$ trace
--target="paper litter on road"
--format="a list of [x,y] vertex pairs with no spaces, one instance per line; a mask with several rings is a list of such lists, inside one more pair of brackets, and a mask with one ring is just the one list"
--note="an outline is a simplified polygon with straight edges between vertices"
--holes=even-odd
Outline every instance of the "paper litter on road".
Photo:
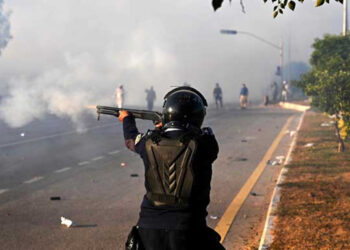
[[72,226],[73,225],[73,221],[70,220],[64,217],[61,217],[61,224],[67,226],[68,228]]
[[216,216],[210,215],[210,219],[217,220],[219,218]]
[[329,123],[323,123],[322,122],[321,127],[328,127],[332,125]]
[[281,164],[277,161],[273,161],[271,165],[276,166],[274,165],[279,165]]
[[278,163],[281,164],[282,164],[285,158],[285,156],[278,156],[277,155],[276,160],[278,160]]
[[295,135],[296,131],[290,131],[290,137],[293,137]]
[[307,143],[307,144],[303,146],[305,147],[312,147],[316,144],[312,143]]
[[25,135],[25,133],[23,132],[19,135],[22,137],[26,136]]

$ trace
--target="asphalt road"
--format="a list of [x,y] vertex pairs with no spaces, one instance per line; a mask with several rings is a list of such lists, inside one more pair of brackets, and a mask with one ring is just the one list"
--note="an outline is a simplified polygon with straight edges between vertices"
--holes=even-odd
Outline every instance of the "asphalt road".
[[[43,120],[34,122],[23,128],[11,129],[4,124],[0,124],[0,249],[123,249],[126,237],[132,225],[136,223],[139,210],[139,204],[144,193],[142,160],[135,154],[125,149],[122,133],[121,124],[113,118],[105,116],[99,123],[92,117],[82,117],[84,127],[78,132],[70,121],[50,116]],[[269,108],[257,107],[244,110],[233,108],[218,112],[209,110],[205,124],[213,128],[218,140],[220,148],[219,159],[215,162],[212,185],[211,202],[209,209],[208,224],[213,228],[228,205],[260,161],[285,122],[294,113],[273,107]],[[75,227],[69,228],[60,225],[61,215],[75,221]],[[153,126],[151,122],[139,121],[140,129],[144,131]],[[55,196],[59,196],[62,200],[50,200]],[[242,162],[242,158],[248,159]]]

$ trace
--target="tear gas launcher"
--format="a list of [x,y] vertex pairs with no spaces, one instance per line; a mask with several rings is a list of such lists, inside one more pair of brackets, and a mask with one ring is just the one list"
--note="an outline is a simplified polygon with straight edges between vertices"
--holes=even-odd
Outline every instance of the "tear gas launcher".
[[98,116],[97,118],[99,121],[101,113],[102,114],[111,115],[117,117],[119,117],[119,113],[122,109],[126,111],[135,118],[146,120],[151,120],[155,124],[157,124],[161,122],[162,118],[162,114],[158,112],[154,111],[144,110],[131,109],[125,108],[120,108],[105,106],[98,106],[100,105],[96,106]]

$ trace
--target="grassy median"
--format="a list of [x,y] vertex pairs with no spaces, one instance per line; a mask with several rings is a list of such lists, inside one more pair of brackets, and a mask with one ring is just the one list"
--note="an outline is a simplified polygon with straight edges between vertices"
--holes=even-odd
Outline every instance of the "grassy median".
[[[346,152],[340,153],[337,152],[337,144],[333,126],[320,126],[324,122],[328,123],[331,119],[320,113],[310,111],[306,113],[303,124],[299,133],[295,150],[292,155],[292,162],[287,166],[288,170],[284,183],[281,186],[281,199],[276,212],[278,216],[274,233],[274,241],[270,249],[350,249],[350,142],[346,143]],[[313,147],[304,147],[309,143],[314,143]]]

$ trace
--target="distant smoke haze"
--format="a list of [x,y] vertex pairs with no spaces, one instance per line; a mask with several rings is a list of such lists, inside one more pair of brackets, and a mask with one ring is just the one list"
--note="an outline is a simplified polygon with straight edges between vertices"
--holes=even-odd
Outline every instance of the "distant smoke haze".
[[0,55],[7,45],[10,39],[12,38],[10,32],[10,24],[9,20],[10,12],[4,12],[4,7],[3,9],[4,1],[2,0],[0,0]]
[[[250,91],[250,99],[262,100],[262,92],[276,79],[275,72],[280,60],[279,51],[248,36],[241,35],[231,36],[221,35],[219,31],[224,28],[236,29],[251,32],[279,45],[281,37],[290,39],[285,41],[285,61],[307,61],[311,50],[311,45],[315,37],[320,37],[325,33],[339,33],[341,29],[341,5],[331,4],[321,8],[314,8],[312,2],[298,5],[296,12],[288,12],[276,19],[272,18],[271,4],[264,5],[263,1],[245,1],[246,14],[242,14],[238,0],[230,7],[226,1],[222,9],[214,13],[210,5],[210,1],[194,0],[183,2],[158,0],[152,1],[108,0],[102,1],[86,0],[82,7],[82,1],[60,0],[43,1],[39,0],[13,0],[6,2],[6,7],[12,10],[11,19],[11,32],[14,38],[0,58],[0,119],[13,127],[21,127],[36,119],[43,119],[48,113],[61,117],[69,117],[80,128],[84,127],[79,118],[89,104],[114,105],[114,91],[118,85],[123,84],[126,92],[125,105],[139,105],[146,106],[145,89],[154,86],[157,95],[156,106],[161,105],[163,95],[173,86],[178,86],[186,82],[199,89],[206,97],[209,103],[213,103],[213,88],[218,81],[223,89],[224,102],[237,102],[242,82],[246,83]],[[3,11],[3,0],[0,0],[0,47],[6,45],[10,38],[9,14]],[[291,53],[288,57],[288,43]]]

